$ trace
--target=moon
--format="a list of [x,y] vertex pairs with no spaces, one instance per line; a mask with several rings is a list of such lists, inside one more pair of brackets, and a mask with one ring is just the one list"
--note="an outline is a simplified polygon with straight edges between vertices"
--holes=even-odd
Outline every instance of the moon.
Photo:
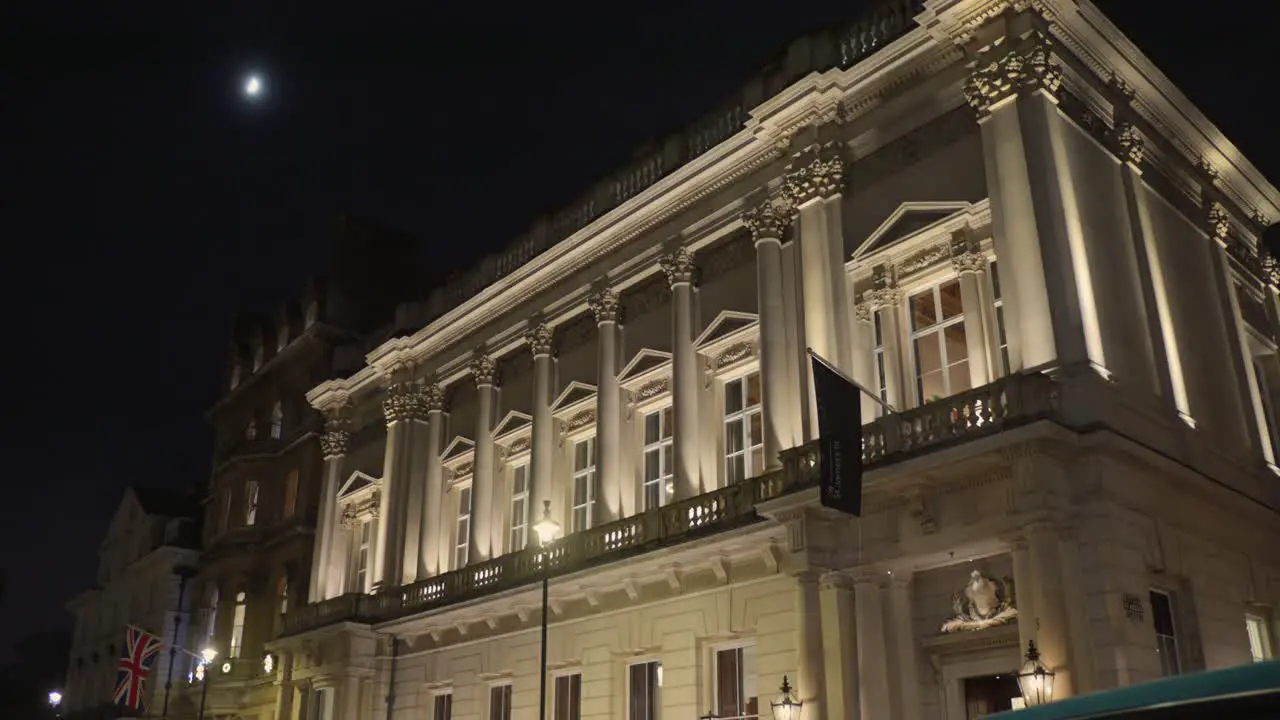
[[259,98],[264,93],[264,82],[260,75],[254,73],[248,75],[245,79],[243,85],[243,93],[246,98],[253,99]]

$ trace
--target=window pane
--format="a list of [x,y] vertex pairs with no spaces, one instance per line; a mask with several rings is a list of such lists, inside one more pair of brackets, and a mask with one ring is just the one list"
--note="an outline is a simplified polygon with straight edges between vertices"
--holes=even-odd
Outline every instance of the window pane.
[[923,376],[919,379],[918,386],[922,403],[931,402],[942,398],[946,396],[946,392],[943,373],[940,370]]
[[520,494],[526,492],[527,476],[528,465],[522,465],[516,467],[514,471],[513,486],[513,494]]
[[941,302],[942,319],[945,320],[960,316],[963,312],[959,280],[956,279],[942,285],[939,289],[939,294]]
[[951,365],[948,371],[949,389],[949,393],[953,395],[970,389],[971,381],[970,371],[968,366],[967,359],[957,364]]
[[759,373],[753,373],[747,377],[747,398],[746,403],[747,407],[751,407],[758,406],[761,401],[761,383]]
[[726,453],[732,453],[741,452],[744,447],[743,429],[742,422],[738,420],[731,420],[725,424],[726,434]]
[[667,444],[662,447],[662,453],[665,473],[669,475],[674,473],[673,444]]
[[588,466],[588,450],[586,442],[577,442],[574,449],[575,455],[574,470],[580,470]]
[[931,290],[912,297],[910,302],[913,330],[920,330],[931,326],[937,322],[937,312],[932,288]]
[[661,436],[661,414],[657,412],[646,414],[645,421],[645,444],[651,444],[658,441]]
[[586,474],[582,474],[574,476],[573,505],[581,505],[587,502],[588,482],[588,478]]
[[1174,632],[1173,616],[1169,597],[1166,593],[1152,591],[1149,596],[1152,609],[1153,620],[1157,634],[1173,636]]
[[879,312],[872,312],[874,332],[875,344],[877,346],[883,346],[883,338],[881,322],[881,317]]
[[958,322],[944,328],[943,333],[947,363],[953,364],[967,359],[967,347],[964,323]]
[[745,478],[745,457],[742,455],[737,455],[729,458],[727,465],[728,467],[729,482],[734,483],[739,482]]
[[992,261],[990,264],[991,279],[993,288],[993,295],[994,299],[998,300],[1002,297],[1001,293],[1000,280],[998,270],[998,261]]
[[756,476],[763,472],[765,465],[763,448],[757,448],[751,452],[751,475]]
[[661,504],[660,483],[656,482],[651,482],[644,485],[644,509],[649,510],[659,507]]
[[741,379],[736,379],[725,383],[725,415],[739,412],[742,408],[742,383]]
[[917,375],[924,375],[941,370],[942,362],[939,338],[936,334],[930,334],[915,340],[915,350],[917,369]]
[[645,459],[644,478],[646,482],[655,480],[661,476],[661,450],[650,450],[645,452]]
[[754,446],[762,444],[763,440],[762,419],[762,413],[756,412],[749,417],[750,437],[750,445]]

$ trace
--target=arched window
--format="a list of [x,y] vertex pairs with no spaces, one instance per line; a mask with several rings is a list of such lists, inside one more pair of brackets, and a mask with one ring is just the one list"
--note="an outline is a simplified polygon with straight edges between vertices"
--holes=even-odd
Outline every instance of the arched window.
[[279,439],[282,433],[283,419],[282,401],[277,400],[272,408],[270,433],[272,439]]
[[240,658],[243,647],[243,638],[247,600],[245,591],[236,593],[232,630],[229,649],[229,658]]

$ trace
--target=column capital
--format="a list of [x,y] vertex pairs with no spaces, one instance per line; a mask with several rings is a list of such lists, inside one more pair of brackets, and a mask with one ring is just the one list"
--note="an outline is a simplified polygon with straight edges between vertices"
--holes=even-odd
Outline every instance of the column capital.
[[1120,160],[1136,167],[1141,165],[1145,155],[1146,147],[1145,140],[1136,126],[1130,122],[1121,122],[1116,125],[1112,134],[1113,144],[1113,151]]
[[673,288],[680,284],[690,284],[694,282],[697,269],[693,256],[686,247],[679,247],[673,252],[663,256],[659,263],[662,270],[666,276],[669,284]]
[[872,310],[879,310],[884,308],[897,306],[901,302],[902,296],[902,291],[898,288],[894,286],[890,286],[867,291],[864,297],[866,298],[864,302],[870,306]]
[[444,394],[443,389],[439,383],[434,381],[428,381],[422,385],[422,391],[427,412],[442,412],[444,408]]
[[1006,36],[1011,42],[994,43],[980,50],[970,67],[971,75],[962,88],[966,101],[980,115],[986,115],[992,106],[1023,91],[1043,90],[1051,96],[1057,92],[1062,82],[1062,71],[1057,59],[1052,56],[1053,44],[1049,35],[1039,29],[1034,29],[1020,37]]
[[854,579],[850,576],[842,572],[836,571],[823,573],[820,579],[820,587],[823,589],[833,589],[851,591],[854,586]]
[[320,437],[322,457],[326,460],[345,455],[348,449],[350,434],[350,424],[347,405],[331,409],[325,413],[324,429]]
[[1223,245],[1227,244],[1230,231],[1230,213],[1221,203],[1214,201],[1208,207],[1206,213],[1207,228],[1212,239]]
[[784,198],[771,198],[744,212],[742,219],[744,226],[750,231],[754,245],[758,247],[760,243],[772,240],[781,241],[791,224],[795,214],[793,205]]
[[470,371],[477,388],[485,386],[492,386],[496,384],[498,379],[498,374],[496,361],[490,356],[482,353],[477,355],[472,361],[470,365]]
[[872,316],[874,309],[869,301],[865,301],[856,304],[854,308],[855,319],[860,322],[865,322],[869,323],[873,320]]
[[588,305],[595,317],[597,324],[622,322],[622,309],[619,294],[611,288],[604,288],[593,294],[588,299]]
[[843,186],[845,167],[843,159],[836,152],[820,152],[813,155],[808,163],[789,173],[784,179],[783,191],[791,206],[796,207],[815,198],[825,198],[840,193]]
[[387,393],[382,404],[385,419],[388,424],[406,420],[425,420],[428,412],[428,406],[426,396],[421,385],[412,381],[394,383],[388,387]]
[[525,334],[525,338],[534,357],[553,355],[554,331],[547,323],[540,323],[530,328]]
[[952,256],[951,261],[954,269],[957,274],[970,273],[980,273],[986,270],[987,260],[985,256],[979,253],[967,252]]

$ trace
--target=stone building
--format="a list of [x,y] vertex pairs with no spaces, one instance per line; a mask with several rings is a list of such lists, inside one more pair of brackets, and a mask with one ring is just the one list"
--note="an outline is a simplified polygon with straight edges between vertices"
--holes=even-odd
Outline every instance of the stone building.
[[[96,586],[72,599],[67,606],[75,620],[66,677],[63,714],[69,720],[87,720],[116,717],[113,698],[117,680],[117,663],[124,653],[126,628],[130,623],[163,638],[167,646],[154,660],[151,682],[145,686],[145,704],[159,717],[172,658],[168,651],[176,632],[180,644],[184,643],[189,629],[186,621],[190,587],[184,587],[198,562],[200,505],[197,497],[154,487],[135,485],[126,490],[100,546]],[[174,684],[181,687],[185,672],[185,655],[179,654],[174,657]]]
[[[315,385],[306,396],[328,423],[315,451],[325,458],[306,606],[287,613],[280,638],[268,644],[277,720],[536,718],[542,682],[550,718],[755,718],[790,680],[809,720],[963,718],[1010,706],[1025,648],[1035,641],[1062,697],[1268,655],[1280,593],[1280,562],[1257,549],[1280,546],[1276,420],[1278,276],[1257,240],[1270,218],[1280,217],[1280,194],[1088,0],[895,0],[838,31],[802,40],[716,113],[589,191],[579,202],[420,304],[399,310],[402,332],[371,349],[356,372]],[[865,507],[860,520],[823,510],[816,489],[816,425],[806,348],[812,348],[895,409],[864,399]],[[541,550],[532,530],[545,511],[563,535]],[[540,622],[550,621],[544,668]]]

